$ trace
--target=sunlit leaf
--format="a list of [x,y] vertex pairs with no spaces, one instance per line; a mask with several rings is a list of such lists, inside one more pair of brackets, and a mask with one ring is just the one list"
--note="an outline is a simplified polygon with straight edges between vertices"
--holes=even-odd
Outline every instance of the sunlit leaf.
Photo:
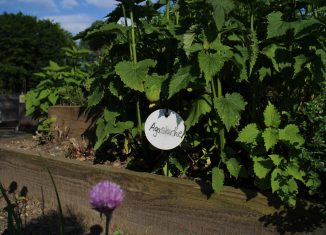
[[265,109],[264,112],[264,122],[267,127],[273,127],[277,128],[280,125],[281,119],[280,115],[278,111],[273,104],[269,103]]
[[129,61],[123,61],[118,63],[115,67],[116,72],[127,87],[137,91],[144,92],[144,85],[145,79],[148,73],[149,68],[155,66],[156,62],[153,60],[149,59],[145,59],[145,60],[139,62],[135,64]]
[[253,158],[254,162],[254,167],[253,165],[254,172],[257,177],[261,179],[265,177],[270,172],[273,167],[273,164],[271,160],[269,159],[265,159],[261,157],[255,157]]
[[254,144],[256,143],[256,139],[258,135],[260,132],[258,129],[256,124],[254,123],[248,125],[242,129],[238,135],[238,137],[236,140],[236,141],[249,144]]
[[194,80],[194,77],[190,74],[191,66],[187,66],[187,67],[180,68],[172,77],[169,86],[169,98],[178,93],[180,90],[185,89],[187,88],[190,82]]
[[224,183],[224,177],[225,179],[224,170],[222,169],[220,169],[216,167],[213,167],[212,172],[212,187],[214,191],[215,192],[217,193],[221,191],[223,187]]
[[239,122],[241,117],[241,111],[244,111],[247,102],[245,102],[243,98],[239,93],[234,93],[230,94],[226,93],[225,97],[218,97],[218,98],[214,100],[214,104],[219,115],[223,123],[228,131],[229,131],[232,126],[236,126]]
[[230,174],[236,178],[238,178],[238,176],[240,172],[241,167],[240,162],[239,160],[235,158],[230,158],[232,159],[229,159],[226,163],[227,168],[230,173]]
[[203,96],[198,100],[194,102],[189,115],[185,122],[186,128],[189,129],[189,128],[197,123],[199,123],[198,122],[202,116],[211,111],[211,106],[209,103],[209,97],[205,96]]
[[104,95],[104,90],[101,90],[100,87],[98,87],[94,90],[93,94],[88,97],[88,107],[94,106],[98,104],[100,102]]
[[264,144],[266,151],[273,147],[277,144],[279,138],[278,135],[278,130],[273,128],[272,128],[268,127],[270,128],[266,128],[262,134],[262,136],[264,140]]
[[305,143],[304,139],[300,134],[299,128],[296,125],[292,124],[288,124],[284,129],[280,129],[279,132],[279,139],[282,140],[287,141],[291,144],[295,145],[298,147],[303,146],[301,145]]

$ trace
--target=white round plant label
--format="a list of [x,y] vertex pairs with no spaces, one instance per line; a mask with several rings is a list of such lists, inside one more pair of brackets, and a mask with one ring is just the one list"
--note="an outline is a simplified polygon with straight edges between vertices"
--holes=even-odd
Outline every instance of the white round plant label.
[[145,133],[146,137],[150,143],[154,146],[159,149],[165,150],[169,150],[174,148],[181,144],[185,136],[185,127],[184,122],[180,116],[175,112],[169,109],[159,109],[150,114],[147,119],[145,123]]

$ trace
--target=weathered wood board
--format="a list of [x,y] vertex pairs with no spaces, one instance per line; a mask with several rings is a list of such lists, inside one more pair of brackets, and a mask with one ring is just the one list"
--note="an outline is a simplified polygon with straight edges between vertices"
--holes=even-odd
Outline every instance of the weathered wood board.
[[55,132],[59,131],[65,134],[69,138],[75,138],[79,139],[83,137],[89,140],[95,135],[94,125],[96,120],[101,114],[102,108],[94,109],[90,109],[88,110],[79,106],[50,106],[48,113],[49,118],[54,118],[55,122],[52,124],[52,128]]
[[251,235],[288,233],[289,234],[296,232],[303,234],[326,234],[325,219],[320,212],[322,208],[315,206],[299,211],[288,209],[276,208],[269,205],[272,201],[259,193],[253,191],[236,189],[231,187],[225,187],[219,195],[214,194],[208,199],[206,195],[201,192],[199,184],[189,180],[171,178],[145,173],[140,173],[122,169],[111,168],[105,166],[61,158],[40,157],[34,153],[13,151],[0,146],[0,179],[5,185],[9,185],[12,181],[16,181],[19,185],[28,187],[29,195],[42,199],[43,192],[45,202],[50,205],[56,205],[55,193],[48,174],[44,167],[49,167],[55,179],[62,203],[75,212],[83,214],[88,225],[103,224],[97,212],[91,209],[88,202],[88,192],[91,186],[101,180],[110,180],[120,184],[125,191],[125,199],[122,205],[115,211],[112,224],[115,228],[119,228],[126,234],[151,234],[155,235],[190,234],[199,234],[203,235],[222,234],[233,235],[246,234]]

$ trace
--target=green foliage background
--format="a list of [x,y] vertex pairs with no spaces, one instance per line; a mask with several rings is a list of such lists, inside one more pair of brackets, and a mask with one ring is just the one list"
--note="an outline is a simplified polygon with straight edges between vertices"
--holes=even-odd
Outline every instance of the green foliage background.
[[[326,5],[323,1],[283,0],[185,0],[171,1],[161,0],[156,2],[137,0],[119,0],[116,8],[107,17],[106,22],[97,22],[76,36],[97,53],[98,57],[92,68],[92,79],[87,107],[104,106],[103,114],[97,121],[97,140],[95,147],[98,153],[103,152],[128,163],[128,168],[145,171],[161,173],[168,176],[188,175],[210,182],[215,192],[220,192],[224,184],[249,186],[271,191],[291,205],[295,205],[299,193],[322,194],[325,183],[325,90],[325,67]],[[176,111],[185,119],[187,134],[184,142],[180,147],[165,153],[153,148],[144,138],[142,129],[146,118],[153,110],[167,107]],[[125,20],[125,24],[116,23],[121,17]]]

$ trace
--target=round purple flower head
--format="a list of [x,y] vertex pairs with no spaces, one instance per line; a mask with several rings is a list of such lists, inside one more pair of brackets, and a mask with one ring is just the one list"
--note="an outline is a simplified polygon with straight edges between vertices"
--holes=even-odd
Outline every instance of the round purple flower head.
[[112,182],[108,181],[104,181],[97,184],[91,188],[89,195],[89,201],[93,208],[94,209],[100,212],[105,214],[110,213],[117,207],[122,203],[124,196],[123,190],[120,187],[120,186]]

